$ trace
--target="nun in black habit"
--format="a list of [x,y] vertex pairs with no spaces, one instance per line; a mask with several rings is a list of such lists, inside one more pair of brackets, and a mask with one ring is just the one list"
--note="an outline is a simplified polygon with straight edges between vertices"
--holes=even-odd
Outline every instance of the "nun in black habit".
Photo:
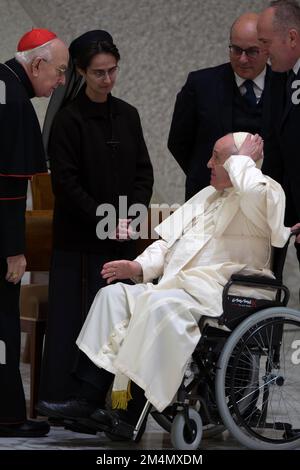
[[[72,42],[69,50],[72,59],[71,72],[64,90],[54,93],[48,109],[44,127],[44,139],[49,159],[55,203],[53,229],[53,251],[49,285],[49,315],[45,343],[40,390],[40,400],[51,401],[67,400],[79,396],[82,392],[80,383],[73,372],[78,362],[79,352],[75,342],[97,291],[107,283],[100,275],[103,264],[109,261],[120,259],[134,259],[136,255],[136,242],[129,238],[129,221],[123,220],[126,240],[114,239],[98,239],[95,229],[100,218],[96,216],[97,206],[109,203],[116,211],[116,231],[118,235],[119,205],[119,196],[127,197],[127,206],[138,203],[148,206],[152,195],[153,171],[144,139],[138,112],[133,106],[113,96],[111,92],[116,80],[120,55],[110,34],[98,29],[84,34]],[[89,394],[84,390],[84,397]]]

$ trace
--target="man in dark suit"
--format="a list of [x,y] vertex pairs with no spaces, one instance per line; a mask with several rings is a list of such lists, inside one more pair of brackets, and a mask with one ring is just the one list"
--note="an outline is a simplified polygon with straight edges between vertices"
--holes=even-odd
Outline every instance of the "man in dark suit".
[[[287,72],[284,82],[277,79],[273,81],[271,90],[272,114],[272,131],[265,143],[265,157],[263,167],[264,172],[282,184],[286,194],[286,216],[285,221],[286,225],[293,226],[300,220],[300,170],[299,147],[300,113],[300,18],[300,5],[294,0],[278,0],[272,2],[269,7],[261,13],[258,23],[258,38],[263,49],[269,54],[272,68],[275,72]],[[300,261],[300,244],[296,243],[298,260]],[[296,240],[300,242],[299,235]]]
[[186,199],[190,198],[200,190],[209,185],[210,177],[207,163],[210,158],[214,142],[224,135],[230,132],[243,131],[262,134],[263,138],[266,134],[269,121],[269,79],[270,71],[266,65],[267,53],[261,50],[257,37],[257,23],[258,15],[253,13],[246,13],[240,17],[232,24],[230,35],[230,62],[219,66],[192,72],[188,76],[187,82],[177,96],[168,142],[169,149],[185,173],[186,177]]

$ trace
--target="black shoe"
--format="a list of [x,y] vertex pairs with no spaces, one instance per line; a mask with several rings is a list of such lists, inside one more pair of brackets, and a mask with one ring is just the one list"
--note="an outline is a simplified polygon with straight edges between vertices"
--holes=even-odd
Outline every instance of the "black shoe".
[[84,418],[88,417],[97,409],[96,405],[91,403],[84,399],[73,399],[57,402],[51,402],[40,400],[37,405],[36,410],[41,414],[53,418],[73,419],[80,418]]
[[0,424],[0,437],[42,437],[49,433],[50,428],[49,424],[45,421],[37,421],[27,420],[22,424],[14,425],[10,424],[8,425],[4,425]]
[[[97,434],[97,430],[94,429],[89,426],[87,426],[78,421],[81,418],[79,418],[75,420],[77,421],[71,420],[70,421],[66,420],[64,422],[64,427],[66,430],[70,430],[77,433],[89,434],[90,435],[95,435]],[[84,418],[81,419],[84,420]]]
[[[97,433],[98,432],[107,431],[111,429],[112,423],[111,411],[106,410],[99,408],[93,412],[88,418],[84,417],[85,418],[78,418],[76,421],[78,424],[83,426]],[[96,417],[96,419],[93,418],[94,414]]]
[[111,414],[115,413],[111,410],[107,410],[98,408],[97,410],[96,410],[91,414],[89,419],[96,423],[94,424],[97,425],[103,425],[105,429],[103,430],[110,429],[113,424],[113,415]]
[[51,427],[60,427],[65,426],[65,423],[63,419],[61,418],[48,417],[48,422]]
[[107,433],[116,436],[127,439],[129,440],[133,438],[133,433],[135,428],[135,424],[129,418],[128,412],[124,410],[116,410],[110,411],[101,409],[97,409],[90,417],[90,420],[94,421],[96,427],[99,431],[103,431]]
[[127,428],[124,433],[124,420],[122,426],[123,427],[118,426],[111,430],[105,432],[106,436],[112,440],[113,441],[126,441],[130,440],[135,442],[136,443],[140,442],[144,433],[146,429],[147,420],[147,416],[141,425],[139,430],[135,435],[133,438],[133,431],[130,437],[128,437],[129,435],[130,430],[129,426],[133,426],[129,424],[127,424]]

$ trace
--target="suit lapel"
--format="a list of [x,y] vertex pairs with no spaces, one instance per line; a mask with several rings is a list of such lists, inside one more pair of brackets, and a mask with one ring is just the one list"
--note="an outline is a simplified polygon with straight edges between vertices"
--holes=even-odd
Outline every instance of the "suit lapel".
[[228,67],[224,70],[222,75],[220,74],[217,95],[218,104],[218,108],[220,111],[221,122],[223,127],[223,136],[232,131],[232,126],[233,98],[234,88],[236,85],[234,74],[230,64],[228,64]]
[[[294,106],[291,99],[291,94],[289,98],[288,96],[287,83],[287,81],[284,88],[284,97],[282,98],[285,98],[285,105],[280,125],[280,129],[282,128],[290,112]],[[295,79],[299,80],[299,72],[295,78]]]
[[270,95],[271,89],[271,71],[269,66],[267,64],[266,73],[264,87],[264,89],[260,100],[262,103],[262,128],[261,133],[263,136],[267,135],[268,130],[269,128],[271,116],[271,111],[270,113],[271,105]]
[[293,105],[290,99],[289,102],[286,106],[285,106],[281,121],[280,125],[280,129],[282,128],[293,106]]

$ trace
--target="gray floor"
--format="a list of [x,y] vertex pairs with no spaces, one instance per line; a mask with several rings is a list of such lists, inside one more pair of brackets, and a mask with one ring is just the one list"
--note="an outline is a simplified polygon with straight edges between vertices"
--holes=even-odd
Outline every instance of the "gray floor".
[[[142,439],[139,444],[119,442],[113,442],[106,437],[103,433],[99,433],[95,436],[91,435],[72,432],[60,427],[52,427],[48,436],[44,438],[20,439],[22,438],[0,438],[0,450],[79,450],[96,450],[119,449],[170,449],[172,448],[168,432],[164,432],[150,416],[148,421],[146,431]],[[242,449],[240,445],[225,432],[225,433],[218,438],[203,440],[202,449]],[[29,366],[26,364],[21,364],[21,368],[24,384],[26,397],[29,398]]]
[[[137,444],[130,442],[113,442],[106,437],[104,433],[98,433],[97,436],[72,432],[61,427],[52,427],[48,436],[43,438],[21,439],[23,438],[0,438],[0,450],[88,450],[97,451],[133,449],[145,449],[149,450],[168,449],[172,449],[169,434],[162,430],[151,416],[148,421],[146,431],[141,441]],[[241,445],[226,431],[217,437],[202,440],[201,446],[201,450],[241,450],[246,448]],[[25,364],[21,364],[21,368],[28,405],[29,389],[29,365]]]

